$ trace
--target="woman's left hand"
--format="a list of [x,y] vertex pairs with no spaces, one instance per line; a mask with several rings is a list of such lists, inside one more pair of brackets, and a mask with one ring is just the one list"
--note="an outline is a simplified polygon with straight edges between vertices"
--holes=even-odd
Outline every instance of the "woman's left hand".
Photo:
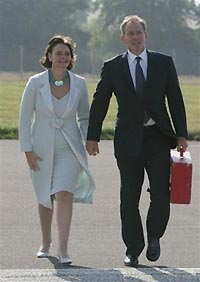
[[35,153],[32,151],[29,151],[25,152],[25,153],[28,164],[30,168],[31,169],[35,171],[40,170],[38,163],[38,161],[42,161],[41,157],[40,157]]

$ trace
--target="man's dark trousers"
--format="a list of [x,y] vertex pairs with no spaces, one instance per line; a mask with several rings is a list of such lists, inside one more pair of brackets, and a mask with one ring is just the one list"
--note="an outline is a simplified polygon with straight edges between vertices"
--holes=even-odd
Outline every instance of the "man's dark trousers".
[[150,188],[150,204],[146,221],[147,237],[160,238],[164,234],[169,218],[170,211],[169,194],[170,159],[170,146],[169,141],[164,134],[160,132],[156,125],[145,127],[140,152],[135,155],[124,154],[117,157],[117,163],[120,171],[121,183],[121,203],[120,207],[122,226],[122,237],[127,249],[126,254],[130,254],[134,257],[138,257],[145,246],[143,229],[139,209],[139,203],[142,185],[144,180],[144,168],[146,171],[148,176]]

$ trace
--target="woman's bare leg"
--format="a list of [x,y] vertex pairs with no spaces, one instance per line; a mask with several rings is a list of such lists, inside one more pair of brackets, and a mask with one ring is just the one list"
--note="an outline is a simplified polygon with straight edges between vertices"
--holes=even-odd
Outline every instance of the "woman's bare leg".
[[58,241],[59,245],[58,250],[58,255],[62,257],[68,256],[68,243],[70,228],[71,224],[72,212],[73,208],[72,206],[73,198],[73,194],[68,192],[62,191],[55,194],[56,202],[56,215],[58,231]]
[[49,249],[51,242],[51,229],[53,213],[53,209],[47,208],[43,206],[40,204],[38,204],[38,208],[40,220],[41,229],[42,233],[42,241],[40,249],[40,251],[47,252],[49,251]]

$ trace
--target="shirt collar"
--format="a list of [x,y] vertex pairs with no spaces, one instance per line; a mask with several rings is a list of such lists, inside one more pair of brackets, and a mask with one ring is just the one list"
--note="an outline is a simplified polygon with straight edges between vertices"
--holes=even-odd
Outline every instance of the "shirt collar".
[[133,54],[132,51],[131,53],[129,49],[128,52],[128,61],[130,65],[133,61],[134,61],[136,57],[141,57],[142,60],[146,62],[147,60],[147,53],[146,48],[145,48],[142,53],[141,53],[138,55]]

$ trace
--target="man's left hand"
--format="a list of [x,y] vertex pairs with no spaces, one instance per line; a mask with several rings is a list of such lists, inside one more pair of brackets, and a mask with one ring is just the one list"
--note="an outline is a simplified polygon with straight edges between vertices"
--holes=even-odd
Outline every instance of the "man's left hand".
[[185,152],[188,146],[187,140],[183,137],[178,137],[177,142],[177,151],[183,150],[183,152]]

